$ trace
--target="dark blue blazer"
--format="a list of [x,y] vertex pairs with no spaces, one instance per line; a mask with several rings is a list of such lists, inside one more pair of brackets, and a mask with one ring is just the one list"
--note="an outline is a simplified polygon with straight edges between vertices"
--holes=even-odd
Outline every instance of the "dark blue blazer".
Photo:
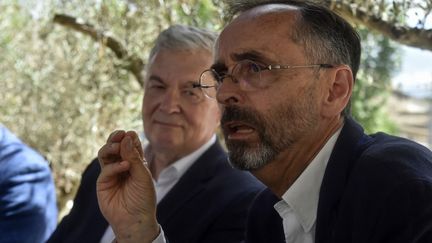
[[5,243],[40,243],[45,241],[54,230],[57,223],[57,216],[56,193],[54,184],[48,162],[38,153],[26,145],[8,130],[0,124],[0,242]]
[[278,243],[285,242],[284,229],[283,231],[282,219],[278,213],[274,208],[274,205],[282,199],[279,198],[270,191],[270,189],[266,188],[258,194],[251,207],[250,212],[248,216],[246,232],[246,243]]
[[[365,135],[361,126],[351,119],[347,119],[329,160],[321,186],[316,223],[316,243],[415,243],[432,243],[432,154],[430,150],[409,140],[380,133],[369,136]],[[276,234],[280,237],[283,231],[260,231],[260,237],[264,239],[272,234]],[[248,224],[255,228],[264,227],[256,220]],[[260,196],[268,199],[272,197],[268,191]],[[281,223],[281,218],[273,217],[272,221]],[[266,210],[271,210],[269,205]],[[251,214],[258,210],[254,209]]]
[[[232,168],[228,163],[226,155],[218,141],[208,149],[187,171],[178,182],[160,202],[157,207],[157,218],[163,229],[166,237],[170,243],[183,243],[206,242],[212,243],[229,242],[240,242],[244,240],[247,214],[250,205],[258,192],[263,189],[263,185],[247,172],[242,172]],[[76,196],[74,206],[69,214],[64,218],[48,242],[99,242],[108,225],[98,209],[95,187],[100,168],[96,159],[90,165],[84,173],[81,184]]]

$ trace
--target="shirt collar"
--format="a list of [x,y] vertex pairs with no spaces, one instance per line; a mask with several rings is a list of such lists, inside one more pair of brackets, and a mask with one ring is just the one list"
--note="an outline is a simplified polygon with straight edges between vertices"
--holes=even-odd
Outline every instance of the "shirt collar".
[[207,151],[210,146],[216,142],[216,135],[213,135],[208,141],[196,150],[190,154],[176,161],[161,171],[158,181],[161,181],[164,177],[165,179],[165,175],[171,177],[171,179],[177,178],[175,179],[177,179],[181,177],[187,170],[190,166],[192,166],[197,159],[206,151]]
[[319,197],[319,193],[322,181],[328,161],[341,130],[341,127],[326,143],[312,161],[297,179],[291,187],[283,194],[282,198],[294,212],[305,232],[309,232],[315,223],[316,219]]

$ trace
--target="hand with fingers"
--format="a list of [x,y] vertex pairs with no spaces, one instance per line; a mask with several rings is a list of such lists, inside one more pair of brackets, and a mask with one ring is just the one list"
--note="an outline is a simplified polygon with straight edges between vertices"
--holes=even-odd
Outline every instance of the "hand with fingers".
[[150,242],[158,236],[159,232],[159,226],[156,219],[156,206],[155,191],[150,172],[145,164],[142,148],[137,133],[130,131],[127,132],[119,130],[112,133],[109,137],[106,144],[99,150],[98,156],[101,168],[101,172],[97,181],[97,194],[99,206],[102,213],[112,227],[118,242]]

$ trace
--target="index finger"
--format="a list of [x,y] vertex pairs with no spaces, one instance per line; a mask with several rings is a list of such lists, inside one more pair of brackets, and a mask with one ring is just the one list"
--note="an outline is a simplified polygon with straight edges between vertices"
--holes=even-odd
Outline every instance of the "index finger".
[[124,130],[116,130],[110,134],[107,140],[107,143],[120,142],[124,137],[126,133]]
[[100,148],[98,152],[98,158],[101,165],[101,168],[104,164],[108,164],[117,162],[121,161],[120,150],[120,143],[107,143]]
[[105,164],[117,162],[121,161],[120,152],[120,143],[126,134],[124,130],[116,130],[110,134],[107,140],[106,144],[103,145],[98,152],[98,157],[101,167]]
[[142,160],[145,160],[143,152],[143,150],[141,142],[137,133],[133,131],[127,131],[125,135],[126,136],[130,136],[132,140],[132,143],[135,148],[138,152]]

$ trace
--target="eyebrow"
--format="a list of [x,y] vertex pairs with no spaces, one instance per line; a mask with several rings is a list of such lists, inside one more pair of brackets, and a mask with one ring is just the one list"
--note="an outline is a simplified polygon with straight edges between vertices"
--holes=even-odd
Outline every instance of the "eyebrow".
[[[167,85],[160,77],[155,75],[151,75],[148,79],[148,81],[154,81],[162,84]],[[195,80],[194,80],[190,80],[182,84],[182,88],[183,87],[193,86],[193,84],[197,84],[200,82]]]
[[[249,50],[241,53],[235,53],[230,55],[231,59],[237,62],[244,60],[248,60],[266,63],[270,63],[272,61],[268,58],[266,57],[261,53],[253,50]],[[215,70],[216,72],[221,71],[225,71],[228,69],[224,63],[220,61],[218,61],[211,66],[211,69]]]
[[161,78],[158,76],[154,75],[150,75],[148,79],[150,81],[156,81],[162,83],[164,83],[162,79],[163,78]]
[[235,53],[231,55],[231,58],[236,62],[244,60],[259,61],[267,60],[268,58],[265,57],[262,53],[252,50],[241,53]]
[[192,81],[190,81],[192,80],[188,81],[182,84],[181,85],[182,88],[186,87],[188,88],[192,88],[195,86],[193,85],[198,85],[199,83],[199,81],[194,81],[196,80]]

